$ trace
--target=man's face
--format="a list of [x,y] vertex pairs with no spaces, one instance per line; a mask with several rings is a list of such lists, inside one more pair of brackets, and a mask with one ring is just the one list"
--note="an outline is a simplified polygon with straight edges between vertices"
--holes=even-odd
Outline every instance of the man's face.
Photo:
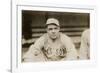
[[60,27],[55,25],[54,25],[51,24],[47,26],[47,32],[50,38],[54,40],[55,39],[59,36]]

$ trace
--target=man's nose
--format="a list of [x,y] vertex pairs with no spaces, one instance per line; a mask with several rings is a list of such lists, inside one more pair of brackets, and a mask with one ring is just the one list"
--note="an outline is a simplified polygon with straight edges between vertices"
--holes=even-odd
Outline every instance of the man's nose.
[[53,28],[52,33],[55,33],[55,29],[54,30]]

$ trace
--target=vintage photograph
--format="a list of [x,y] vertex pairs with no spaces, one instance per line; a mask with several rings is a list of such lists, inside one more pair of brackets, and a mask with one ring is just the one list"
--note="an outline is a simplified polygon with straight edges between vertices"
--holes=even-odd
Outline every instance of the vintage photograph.
[[90,13],[74,12],[67,12],[51,11],[27,10],[23,10],[21,11],[22,19],[22,25],[21,49],[21,62],[40,62],[57,61],[61,61],[78,60],[90,60]]

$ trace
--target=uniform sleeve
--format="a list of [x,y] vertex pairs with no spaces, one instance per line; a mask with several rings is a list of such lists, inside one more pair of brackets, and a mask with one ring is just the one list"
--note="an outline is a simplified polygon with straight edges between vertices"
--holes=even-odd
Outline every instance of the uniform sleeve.
[[85,32],[82,34],[81,40],[80,51],[79,50],[80,58],[81,59],[88,59],[88,50],[89,48],[87,43],[88,39],[87,41],[87,36]]
[[30,46],[28,52],[27,51],[23,57],[25,63],[26,62],[31,62],[44,61],[44,57],[42,52],[41,49],[43,47],[44,43],[44,37],[40,37],[35,43]]
[[76,60],[78,55],[77,52],[77,50],[76,50],[74,45],[71,39],[72,38],[70,38],[66,36],[63,37],[63,42],[67,50],[67,53],[65,59],[68,60]]

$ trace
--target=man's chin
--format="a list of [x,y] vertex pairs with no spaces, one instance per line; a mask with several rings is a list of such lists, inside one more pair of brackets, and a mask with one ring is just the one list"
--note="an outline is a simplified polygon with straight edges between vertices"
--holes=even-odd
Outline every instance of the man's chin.
[[51,39],[55,40],[57,38],[55,37],[51,38]]

